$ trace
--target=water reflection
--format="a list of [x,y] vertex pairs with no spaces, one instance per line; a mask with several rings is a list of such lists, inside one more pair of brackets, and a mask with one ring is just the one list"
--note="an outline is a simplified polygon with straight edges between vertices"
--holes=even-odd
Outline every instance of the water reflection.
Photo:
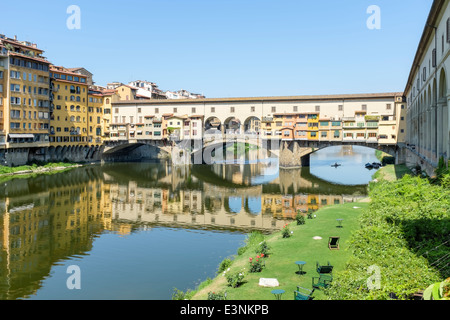
[[94,240],[108,232],[123,235],[128,235],[143,228],[163,227],[245,233],[254,230],[269,232],[280,228],[299,211],[306,213],[315,211],[322,206],[350,201],[365,195],[366,186],[338,186],[310,175],[309,168],[290,170],[281,170],[274,175],[271,165],[265,161],[260,163],[182,167],[174,167],[169,163],[118,163],[86,167],[53,175],[45,175],[30,179],[16,179],[0,184],[0,244],[0,299],[17,299],[33,295],[42,287],[42,280],[50,275],[52,267],[60,262],[75,256],[89,255],[92,250]]

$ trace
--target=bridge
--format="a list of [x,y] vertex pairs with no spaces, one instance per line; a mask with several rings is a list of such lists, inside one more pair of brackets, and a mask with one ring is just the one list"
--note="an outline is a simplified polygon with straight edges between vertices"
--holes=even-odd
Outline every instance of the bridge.
[[[258,159],[266,159],[270,157],[277,157],[281,168],[291,168],[306,167],[310,165],[310,155],[327,147],[340,146],[362,146],[382,151],[396,158],[399,149],[396,144],[381,144],[365,140],[320,141],[277,139],[264,139],[254,134],[237,134],[219,135],[207,135],[201,140],[194,140],[186,139],[178,142],[170,141],[141,140],[137,139],[108,142],[104,148],[103,159],[108,160],[114,159],[127,160],[133,160],[137,157],[160,159],[171,159],[173,164],[178,165],[224,163],[228,161],[232,163],[241,160],[245,160],[245,152],[250,149],[255,149]],[[150,154],[133,154],[142,146],[150,147]]]

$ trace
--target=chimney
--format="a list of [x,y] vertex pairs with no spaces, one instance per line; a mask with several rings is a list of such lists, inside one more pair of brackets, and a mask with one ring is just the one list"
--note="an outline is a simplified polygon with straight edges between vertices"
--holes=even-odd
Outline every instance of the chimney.
[[17,41],[17,35],[15,35],[14,38],[15,41]]

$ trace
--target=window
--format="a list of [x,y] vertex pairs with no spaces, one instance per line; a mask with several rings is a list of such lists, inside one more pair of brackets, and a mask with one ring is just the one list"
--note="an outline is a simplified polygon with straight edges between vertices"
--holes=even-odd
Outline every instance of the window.
[[367,111],[367,105],[363,104],[365,105],[362,105],[362,109],[363,111]]
[[235,111],[235,107],[230,107],[230,113],[234,113]]
[[159,108],[155,108],[155,114],[159,114]]
[[177,113],[178,111],[178,109],[177,108],[173,108],[173,113]]
[[273,114],[274,113],[276,112],[276,108],[274,105],[271,109]]
[[320,112],[320,106],[315,106],[315,110],[316,112]]
[[293,112],[298,112],[298,106],[293,106]]
[[20,111],[16,110],[11,110],[10,113],[10,117],[13,119],[19,119],[20,117]]
[[253,105],[251,108],[251,112],[255,112],[255,107]]
[[191,111],[194,115],[196,113],[196,109],[194,106],[191,110]]
[[386,110],[391,110],[391,104],[387,104],[386,106]]
[[450,43],[450,18],[447,19],[446,28],[446,37],[447,43]]
[[215,107],[211,107],[211,113],[215,113]]
[[436,67],[437,66],[436,53],[436,49],[433,49],[432,52],[432,67]]

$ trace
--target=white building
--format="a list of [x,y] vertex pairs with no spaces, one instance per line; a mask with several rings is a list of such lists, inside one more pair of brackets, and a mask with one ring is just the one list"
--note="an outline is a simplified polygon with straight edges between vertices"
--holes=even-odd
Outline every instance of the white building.
[[449,0],[434,0],[429,15],[425,24],[424,29],[413,63],[404,93],[407,99],[407,133],[406,142],[412,154],[416,154],[415,162],[421,165],[428,164],[435,167],[440,159],[449,160],[450,152],[450,133],[449,129],[450,115],[448,108],[450,96],[449,86],[447,75],[450,70],[450,62],[448,58],[450,54],[450,13]]

